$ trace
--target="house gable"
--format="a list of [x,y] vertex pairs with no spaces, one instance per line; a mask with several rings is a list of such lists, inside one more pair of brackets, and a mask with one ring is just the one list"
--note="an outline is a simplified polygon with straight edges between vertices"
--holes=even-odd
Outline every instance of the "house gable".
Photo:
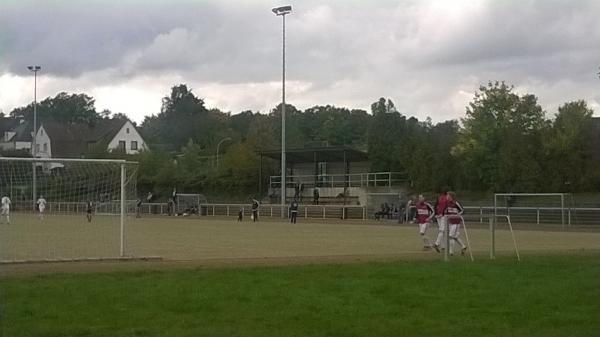
[[147,149],[146,143],[139,133],[134,125],[128,120],[127,120],[118,131],[112,138],[108,143],[108,149],[113,150],[118,149],[124,147],[125,153],[130,154],[135,154],[143,150]]

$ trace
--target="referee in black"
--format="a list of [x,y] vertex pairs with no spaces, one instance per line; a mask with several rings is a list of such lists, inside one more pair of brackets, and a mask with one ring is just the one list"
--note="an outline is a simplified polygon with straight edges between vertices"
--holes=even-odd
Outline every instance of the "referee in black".
[[295,224],[297,220],[297,219],[299,204],[296,198],[295,197],[290,205],[290,222]]

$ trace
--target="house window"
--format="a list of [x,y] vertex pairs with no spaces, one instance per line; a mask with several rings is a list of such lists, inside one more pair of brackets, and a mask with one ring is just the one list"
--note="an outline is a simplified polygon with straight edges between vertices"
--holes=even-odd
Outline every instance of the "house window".
[[127,150],[126,149],[126,141],[119,141],[118,150],[123,151]]
[[129,134],[130,133],[129,128],[126,128],[126,133]]
[[43,129],[40,130],[40,131],[40,132],[43,137],[44,133]]
[[38,153],[40,152],[40,144],[36,144],[35,149],[37,154]]
[[48,152],[48,145],[49,144],[45,143],[43,145],[43,152],[46,153]]
[[131,150],[136,150],[138,149],[138,145],[137,141],[131,141]]

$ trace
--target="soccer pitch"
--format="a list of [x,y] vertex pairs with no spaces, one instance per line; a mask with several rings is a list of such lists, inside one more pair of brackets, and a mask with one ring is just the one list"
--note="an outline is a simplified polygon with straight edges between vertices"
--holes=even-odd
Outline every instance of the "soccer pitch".
[[[400,226],[391,222],[362,222],[358,221],[302,222],[295,225],[275,220],[238,222],[233,218],[192,218],[151,217],[128,219],[126,229],[126,254],[133,256],[161,256],[161,261],[29,263],[0,265],[0,336],[421,336],[597,336],[600,295],[600,232],[517,230],[516,235],[524,261],[517,262],[512,249],[512,240],[507,230],[497,231],[498,260],[489,261],[489,229],[479,226],[469,226],[469,235],[476,260],[473,264],[467,257],[454,256],[449,263],[441,261],[443,255],[424,250],[415,226]],[[90,224],[81,216],[47,216],[42,222],[32,216],[16,214],[11,225],[0,225],[0,254],[15,259],[38,259],[45,255],[63,258],[118,256],[120,246],[118,217],[96,216]],[[428,234],[433,238],[438,230],[433,227]]]
[[[191,261],[273,259],[282,260],[348,258],[374,259],[384,257],[438,257],[434,251],[422,251],[422,244],[415,225],[397,225],[393,222],[334,221],[326,222],[301,220],[298,224],[271,220],[252,222],[248,219],[238,223],[234,218],[188,217],[150,217],[146,218],[128,218],[125,228],[125,255],[135,257],[159,257],[165,260]],[[4,260],[34,260],[119,257],[120,242],[118,217],[96,216],[90,224],[83,216],[68,215],[48,216],[42,221],[30,215],[13,216],[12,224],[0,224],[0,257]],[[600,232],[547,230],[536,229],[530,230],[515,230],[516,238],[522,254],[550,252],[570,252],[580,250],[600,250]],[[489,258],[490,232],[486,226],[467,224],[472,251],[477,259]],[[513,242],[509,232],[500,224],[496,234],[496,248],[499,255],[514,254]],[[435,239],[438,229],[432,225],[428,233],[431,239]]]

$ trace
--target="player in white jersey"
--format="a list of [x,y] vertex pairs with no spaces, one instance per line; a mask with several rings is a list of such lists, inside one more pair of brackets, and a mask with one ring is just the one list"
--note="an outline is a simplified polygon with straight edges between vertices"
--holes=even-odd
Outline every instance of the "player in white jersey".
[[37,201],[38,208],[40,221],[44,219],[44,214],[47,202],[42,195],[40,197]]
[[10,224],[10,215],[9,217],[11,201],[9,197],[6,195],[4,195],[1,200],[1,209],[0,222],[3,223],[5,218],[7,223]]

